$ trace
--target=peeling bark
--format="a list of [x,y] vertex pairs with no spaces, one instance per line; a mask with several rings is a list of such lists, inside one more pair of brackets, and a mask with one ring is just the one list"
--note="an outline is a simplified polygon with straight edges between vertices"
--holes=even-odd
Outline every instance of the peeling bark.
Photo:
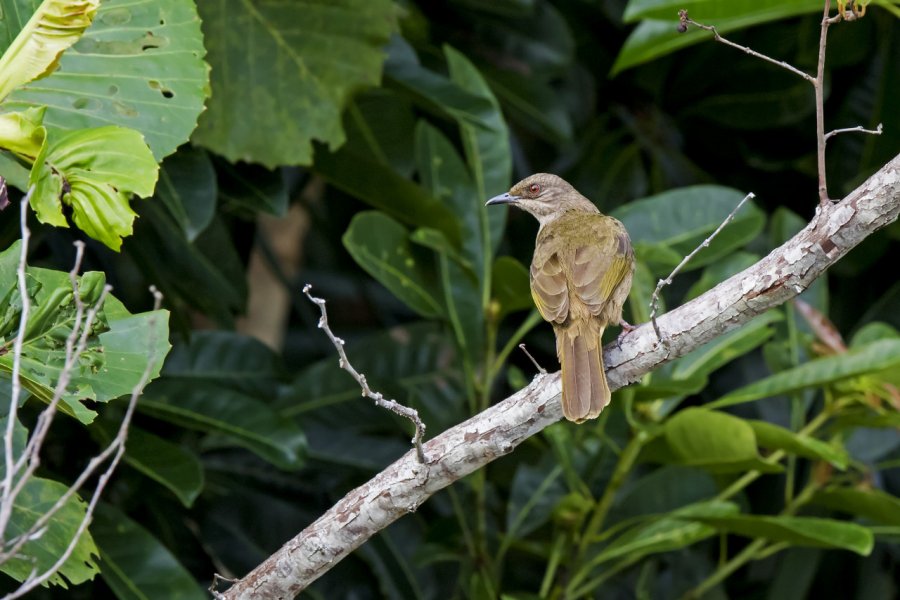
[[[561,418],[559,373],[537,377],[528,387],[429,441],[425,446],[428,463],[419,464],[413,449],[368,482],[348,493],[342,500],[219,597],[230,599],[290,599],[381,529],[407,513],[414,511],[431,495],[500,456],[510,453],[519,443]],[[823,206],[805,229],[757,263],[695,299],[657,318],[666,343],[660,343],[648,322],[622,337],[620,346],[608,345],[605,354],[609,384],[612,391],[640,379],[643,375],[667,361],[685,355],[705,343],[801,293],[828,268],[869,235],[897,219],[900,212],[900,154],[839,203]]]

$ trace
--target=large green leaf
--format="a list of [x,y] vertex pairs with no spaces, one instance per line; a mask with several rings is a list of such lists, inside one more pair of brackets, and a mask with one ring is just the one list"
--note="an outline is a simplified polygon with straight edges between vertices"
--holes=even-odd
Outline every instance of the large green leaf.
[[458,249],[462,243],[460,224],[450,209],[420,186],[397,173],[387,165],[363,155],[357,155],[346,149],[334,153],[318,152],[314,169],[333,186],[383,211],[395,219],[413,226],[430,227],[441,231]]
[[762,461],[757,450],[757,442],[752,427],[740,418],[724,413],[697,408],[689,408],[679,412],[664,423],[664,439],[668,448],[668,462],[703,468],[712,472],[741,472],[753,469],[768,472],[775,472],[780,470],[779,466]]
[[491,108],[479,114],[478,124],[474,124],[466,119],[457,118],[467,161],[472,172],[475,188],[474,210],[480,224],[479,234],[485,253],[484,269],[488,269],[491,251],[495,250],[500,240],[508,212],[506,206],[489,208],[484,205],[487,199],[505,191],[509,187],[512,170],[512,160],[508,129],[498,102],[480,72],[464,55],[447,45],[444,50],[451,79],[463,89],[488,102]]
[[[124,459],[125,463],[171,491],[185,507],[190,507],[202,490],[204,477],[202,466],[197,456],[182,446],[168,441],[133,425],[129,430]],[[104,445],[108,444],[116,433],[111,423],[101,423],[92,427],[92,433]]]
[[175,555],[148,531],[137,523],[109,505],[101,504],[96,513],[91,528],[99,548],[101,576],[119,600],[148,600],[156,598],[165,598],[175,600],[201,600],[207,597],[207,593],[194,579],[185,567],[181,565]]
[[882,339],[862,348],[852,350],[848,353],[819,358],[771,376],[733,391],[707,406],[711,408],[715,408],[748,402],[792,392],[810,387],[826,385],[851,377],[895,367],[900,363],[900,339]]
[[121,238],[131,235],[133,221],[136,215],[129,205],[132,192],[146,198],[153,193],[159,167],[140,133],[132,129],[111,126],[73,131],[57,136],[52,135],[36,159],[29,182],[34,188],[31,204],[41,222],[66,227],[67,222],[62,209],[64,205],[71,207],[73,221],[85,233],[117,251],[121,246]]
[[198,3],[211,65],[214,94],[195,134],[197,142],[234,162],[240,160],[260,163],[269,167],[287,164],[310,164],[312,160],[312,139],[326,142],[332,150],[343,144],[345,138],[341,123],[341,113],[349,96],[358,88],[379,84],[384,53],[382,49],[397,26],[397,8],[388,0],[338,0],[327,3],[311,0],[284,2],[250,3],[239,0],[220,2],[203,0]]
[[712,34],[692,27],[686,33],[678,33],[678,10],[687,9],[691,17],[701,23],[715,26],[721,34],[755,25],[806,13],[823,11],[821,3],[814,0],[730,0],[726,2],[716,2],[709,0],[631,0],[625,10],[624,18],[626,22],[642,21],[630,34],[617,57],[612,69],[613,74],[688,46],[711,38]]
[[509,313],[528,309],[535,306],[531,296],[529,276],[527,268],[514,258],[507,256],[502,256],[494,260],[491,297],[499,304],[498,318],[501,319]]
[[[133,392],[147,369],[151,380],[158,376],[163,361],[170,347],[168,341],[168,311],[163,310],[130,315],[118,300],[108,295],[88,338],[86,348],[71,374],[71,379],[63,393],[60,408],[85,423],[91,422],[97,413],[86,406],[85,401],[105,402]],[[22,358],[22,384],[30,392],[45,402],[50,402],[65,363],[65,341],[75,323],[76,313],[69,273],[37,268],[28,268],[28,292],[32,303],[25,335]],[[21,242],[17,242],[0,255],[0,299],[7,303],[0,329],[3,341],[1,347],[10,348],[17,329],[21,308],[21,299],[13,276]],[[95,302],[105,284],[105,277],[100,272],[89,272],[80,278],[80,295],[85,302]],[[13,352],[0,352],[0,372],[7,376],[12,372]]]
[[752,427],[758,443],[762,447],[770,449],[777,449],[808,458],[824,460],[828,462],[838,469],[846,469],[849,461],[849,457],[845,449],[807,436],[800,435],[789,430],[764,421],[754,420],[745,421]]
[[[99,4],[99,0],[46,0],[41,2],[28,21],[4,51],[0,63],[0,101],[6,98],[9,93],[23,84],[48,75],[57,68],[60,55],[80,38],[85,29],[91,24]],[[7,34],[11,34],[12,23],[7,23]]]
[[810,502],[839,512],[857,515],[887,525],[900,526],[900,498],[878,489],[854,488],[832,486],[817,491]]
[[[635,244],[636,256],[648,263],[654,271],[668,273],[680,260],[703,242],[725,219],[735,208],[744,196],[741,192],[730,188],[712,185],[697,185],[673,190],[627,204],[613,211],[613,215],[623,222]],[[717,261],[754,238],[764,226],[764,214],[752,202],[748,202],[721,233],[686,265],[685,270],[691,270]]]
[[213,219],[217,201],[217,191],[216,173],[209,157],[205,151],[188,146],[184,146],[176,153],[163,161],[155,196],[165,205],[173,219],[179,224],[187,240],[194,241]]
[[424,317],[435,317],[443,314],[440,292],[421,258],[414,255],[406,228],[386,215],[375,210],[356,214],[343,237],[344,246],[353,257],[370,275],[381,283],[412,309]]
[[714,516],[694,515],[694,520],[714,527],[718,530],[754,538],[764,538],[771,542],[783,542],[793,545],[813,547],[845,549],[863,556],[870,554],[874,544],[874,536],[870,530],[857,524],[828,519],[808,517],[742,515]]
[[[196,7],[191,0],[103,0],[93,24],[76,44],[63,54],[59,69],[47,78],[24,86],[13,92],[4,104],[4,108],[15,109],[46,105],[48,109],[44,123],[50,132],[114,125],[136,129],[143,134],[156,159],[160,160],[186,141],[194,128],[209,91],[209,67],[202,61],[205,51]],[[39,3],[34,0],[4,0],[0,32],[0,47],[5,47]]]
[[[21,583],[33,572],[40,574],[52,567],[61,556],[74,537],[80,523],[84,521],[87,505],[76,495],[71,497],[44,527],[40,535],[25,544],[17,554],[0,564],[0,570]],[[11,517],[5,533],[5,539],[12,539],[29,531],[30,527],[52,507],[68,491],[68,486],[58,482],[32,476],[24,486],[13,505]],[[77,585],[93,578],[99,570],[95,561],[98,552],[90,532],[86,530],[81,535],[72,553],[59,570],[49,580],[50,584],[66,587],[70,584]]]
[[544,461],[542,465],[534,466],[524,463],[519,465],[514,475],[506,509],[506,535],[515,539],[523,538],[546,523],[567,491],[562,479],[562,468],[558,465],[551,467],[550,461]]

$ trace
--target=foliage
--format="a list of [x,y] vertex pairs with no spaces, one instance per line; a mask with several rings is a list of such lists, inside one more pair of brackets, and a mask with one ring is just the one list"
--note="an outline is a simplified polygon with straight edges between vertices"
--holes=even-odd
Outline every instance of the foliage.
[[[534,366],[515,349],[522,340],[545,367],[555,366],[553,335],[531,308],[527,272],[536,224],[525,215],[483,203],[531,171],[556,171],[629,227],[639,261],[626,318],[643,323],[655,283],[702,241],[749,190],[757,195],[665,291],[663,305],[677,306],[754,263],[803,227],[816,205],[812,91],[806,82],[694,32],[675,34],[678,7],[738,41],[809,71],[815,68],[821,2],[599,2],[532,0],[417,2],[198,3],[204,38],[192,3],[185,0],[130,3],[108,0],[52,76],[12,92],[0,131],[18,132],[17,156],[65,142],[64,132],[110,121],[139,131],[162,166],[154,197],[130,206],[139,218],[118,255],[92,244],[83,281],[102,275],[117,285],[113,315],[142,325],[116,341],[147,344],[148,322],[115,311],[146,308],[145,282],[161,287],[175,324],[172,353],[140,402],[125,457],[90,534],[101,577],[67,592],[72,597],[199,597],[214,572],[242,576],[345,494],[409,450],[410,425],[364,400],[316,325],[318,313],[299,293],[307,280],[328,303],[331,325],[372,388],[418,409],[432,436],[527,383]],[[311,586],[310,597],[468,598],[765,596],[773,599],[815,596],[890,598],[896,593],[900,436],[898,284],[889,277],[899,231],[895,225],[873,236],[800,296],[823,316],[814,323],[791,303],[765,314],[620,391],[596,423],[553,425],[506,456],[451,487],[370,541]],[[827,159],[832,196],[842,196],[898,152],[900,113],[888,109],[900,94],[900,26],[894,1],[869,5],[865,18],[833,26],[828,46],[828,128],[885,124],[882,137],[847,134],[830,140]],[[70,419],[53,432],[44,465],[55,480],[66,481],[116,427],[121,389],[90,379],[97,404],[78,391],[67,404],[89,427]],[[261,252],[291,296],[291,315],[281,356],[233,328],[247,301],[248,256],[254,232]],[[259,224],[286,213],[291,203],[309,219],[300,274],[282,269]],[[60,249],[69,233],[38,227],[31,260],[67,271]],[[32,268],[34,298],[64,321],[67,307],[45,301],[69,279],[59,272]],[[186,145],[207,91],[204,51],[213,67],[210,107]],[[149,194],[148,165],[124,168],[143,186],[109,186]],[[16,298],[11,262],[0,270],[0,292]],[[4,249],[19,235],[15,219],[2,219]],[[848,340],[842,347],[827,346],[822,324]],[[3,323],[16,323],[12,302]],[[47,381],[28,389],[38,398]]]

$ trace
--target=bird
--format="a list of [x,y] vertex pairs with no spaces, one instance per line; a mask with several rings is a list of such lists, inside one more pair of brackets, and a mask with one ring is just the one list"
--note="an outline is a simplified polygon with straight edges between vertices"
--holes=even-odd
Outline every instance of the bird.
[[630,291],[635,265],[634,251],[627,231],[619,220],[601,213],[595,205],[561,177],[546,173],[536,173],[511,186],[509,191],[489,199],[485,205],[509,204],[530,213],[540,222],[530,272],[530,286],[533,299],[543,319],[551,323],[555,332],[557,353],[562,373],[562,407],[565,418],[577,423],[596,418],[610,402],[611,394],[606,378],[602,353],[601,336],[608,325],[620,325],[627,330],[633,329],[622,318],[622,309]]

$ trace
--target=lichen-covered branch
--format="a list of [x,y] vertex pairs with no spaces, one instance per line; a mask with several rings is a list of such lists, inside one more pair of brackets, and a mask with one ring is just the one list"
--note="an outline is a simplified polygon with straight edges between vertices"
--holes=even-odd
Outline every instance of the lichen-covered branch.
[[[216,596],[228,599],[260,599],[291,598],[376,533],[404,515],[415,510],[434,493],[493,460],[512,451],[519,443],[561,418],[559,398],[561,387],[558,373],[538,377],[527,388],[425,443],[426,463],[420,463],[413,449],[372,479],[347,494],[339,502],[231,588]],[[664,362],[686,354],[705,343],[798,295],[828,268],[868,236],[897,219],[900,212],[900,154],[839,203],[822,205],[811,223],[790,240],[751,267],[690,302],[659,317],[658,325],[667,339],[665,347],[659,343],[651,325],[647,322],[608,346],[605,355],[609,385],[614,390],[635,381]]]

